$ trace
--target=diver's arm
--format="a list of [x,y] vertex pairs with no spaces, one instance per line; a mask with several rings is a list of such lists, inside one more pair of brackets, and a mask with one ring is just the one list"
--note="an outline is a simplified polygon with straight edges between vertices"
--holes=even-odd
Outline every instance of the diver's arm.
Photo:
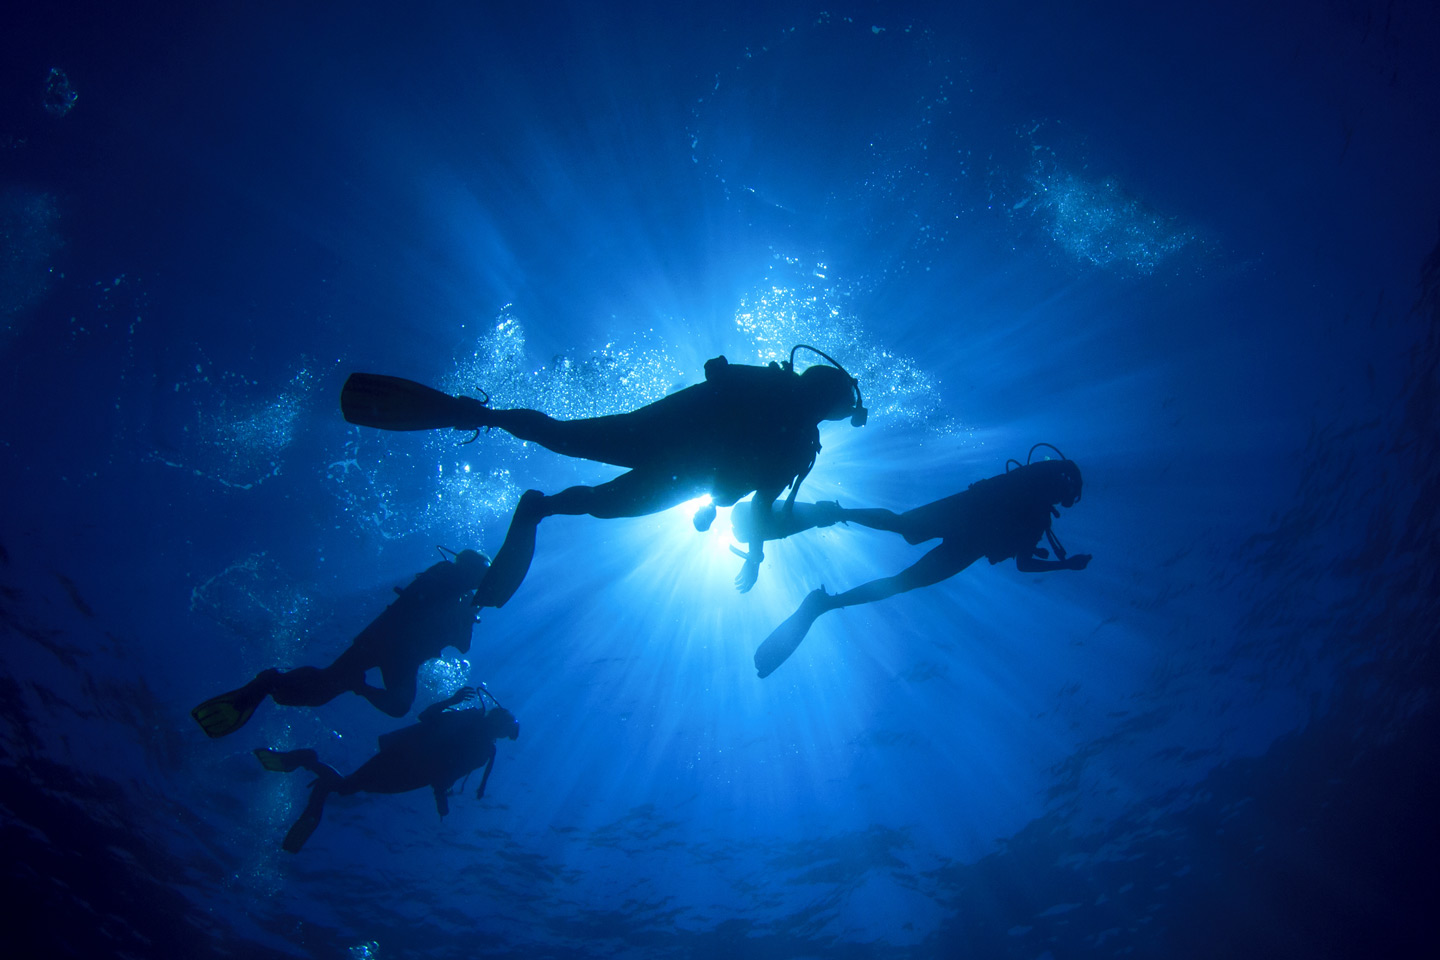
[[734,551],[746,561],[735,579],[736,588],[743,593],[748,592],[754,585],[758,577],[760,563],[764,560],[763,545],[768,533],[776,526],[771,514],[776,500],[779,496],[781,487],[756,491],[750,502],[750,532],[748,552]]
[[462,687],[453,695],[445,700],[438,701],[425,708],[418,716],[419,722],[432,722],[441,715],[447,708],[477,697],[478,695],[474,687]]
[[1040,573],[1061,570],[1084,570],[1093,555],[1087,554],[1074,554],[1062,560],[1048,560],[1048,551],[1037,547],[1028,555],[1016,555],[1016,567],[1022,573]]
[[438,814],[442,817],[446,816],[449,812],[448,799],[449,786],[437,783],[432,785],[432,789],[434,794]]
[[475,796],[477,800],[483,799],[487,783],[493,768],[496,756],[495,746],[492,741],[490,748],[490,755]]

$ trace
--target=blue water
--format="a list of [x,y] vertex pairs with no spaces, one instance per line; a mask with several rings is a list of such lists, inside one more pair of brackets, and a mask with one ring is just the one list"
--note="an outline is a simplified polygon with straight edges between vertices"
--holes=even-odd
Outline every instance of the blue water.
[[[1398,957],[1434,955],[1440,438],[1440,16],[1431,2],[1312,4],[754,4],[31,4],[0,31],[0,625],[0,795],[6,934],[12,956],[386,958]],[[509,606],[485,614],[470,652],[425,666],[415,709],[481,680],[521,719],[521,739],[503,742],[484,801],[457,795],[442,822],[428,793],[337,799],[300,855],[278,849],[308,780],[262,772],[251,748],[312,746],[343,772],[359,766],[396,722],[349,695],[317,709],[263,707],[235,736],[208,741],[187,712],[270,665],[326,664],[442,546],[497,550],[519,492],[603,480],[616,472],[493,435],[379,433],[346,425],[336,402],[348,372],[373,369],[568,417],[629,410],[703,378],[704,360],[765,361],[815,342],[861,377],[870,424],[828,423],[804,497],[901,510],[957,492],[1046,440],[1082,465],[1085,498],[1055,524],[1068,549],[1095,555],[1086,571],[1028,575],[982,562],[943,584],[822,618],[789,663],[758,681],[751,652],[816,585],[840,590],[909,565],[923,549],[863,528],[829,527],[771,546],[755,591],[736,593],[727,516],[699,535],[685,507],[637,520],[548,519],[529,578]]]

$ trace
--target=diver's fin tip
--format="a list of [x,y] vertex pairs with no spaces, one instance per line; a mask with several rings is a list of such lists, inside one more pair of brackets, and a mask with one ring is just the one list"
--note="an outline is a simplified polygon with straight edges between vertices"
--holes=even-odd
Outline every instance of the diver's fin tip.
[[202,703],[189,712],[209,738],[216,739],[229,735],[245,725],[268,693],[268,687],[258,679],[245,686],[214,697]]
[[274,772],[288,773],[314,762],[318,762],[318,756],[313,749],[305,748],[287,751],[280,751],[270,748],[257,748],[252,751],[257,759],[265,769]]
[[263,768],[269,771],[287,773],[292,771],[295,767],[288,762],[287,755],[283,752],[268,748],[257,748],[252,751]]
[[311,800],[298,818],[287,832],[282,842],[282,849],[286,852],[294,854],[300,851],[321,822],[324,803],[324,795],[312,795]]
[[414,381],[386,375],[357,372],[347,378],[341,394],[341,410],[345,420],[356,425],[396,431],[407,431],[452,428],[470,430],[485,426],[484,403],[468,398],[458,398]]

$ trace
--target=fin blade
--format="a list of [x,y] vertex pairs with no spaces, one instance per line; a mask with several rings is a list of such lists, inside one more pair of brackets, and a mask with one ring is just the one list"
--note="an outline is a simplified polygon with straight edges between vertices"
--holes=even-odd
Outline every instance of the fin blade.
[[300,768],[318,763],[318,756],[315,750],[307,748],[285,751],[280,751],[269,748],[256,748],[253,752],[257,759],[265,769],[274,772],[288,773]]
[[352,424],[394,431],[408,431],[453,428],[474,429],[474,408],[481,406],[476,401],[453,397],[443,392],[411,380],[380,374],[352,373],[342,389],[341,408],[345,419]]
[[282,850],[291,853],[296,853],[300,851],[321,822],[321,807],[312,802],[306,808],[288,831],[282,842]]
[[755,651],[754,660],[758,675],[762,679],[769,676],[791,656],[805,638],[812,623],[827,608],[823,601],[826,595],[822,589],[811,592],[796,611],[771,633]]
[[191,715],[211,739],[223,737],[235,732],[247,723],[264,697],[264,693],[255,694],[249,685],[210,699],[192,709]]
[[273,772],[291,772],[292,768],[286,765],[284,753],[268,748],[256,748],[253,752],[257,759],[266,770]]

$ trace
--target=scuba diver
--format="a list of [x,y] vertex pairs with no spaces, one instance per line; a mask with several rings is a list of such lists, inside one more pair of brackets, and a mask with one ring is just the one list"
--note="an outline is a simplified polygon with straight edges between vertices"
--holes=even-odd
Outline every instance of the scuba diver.
[[[972,483],[967,490],[900,514],[884,509],[846,509],[833,502],[798,505],[786,522],[772,521],[768,531],[785,537],[812,527],[847,522],[900,534],[912,545],[938,538],[942,541],[917,562],[894,576],[870,581],[838,595],[827,594],[823,586],[807,595],[801,606],[760,645],[753,658],[760,678],[768,676],[794,652],[817,617],[830,610],[872,602],[951,578],[984,556],[992,565],[1013,557],[1019,570],[1027,573],[1085,569],[1092,557],[1088,554],[1068,555],[1051,529],[1051,518],[1060,516],[1055,504],[1069,509],[1081,498],[1082,478],[1077,465],[1048,443],[1033,446],[1025,465],[1008,460],[1006,473]],[[1037,448],[1052,448],[1061,459],[1029,462]],[[1057,557],[1037,545],[1043,535]],[[750,533],[742,520],[741,532]]]
[[[465,549],[419,573],[406,588],[394,588],[398,597],[355,637],[350,647],[326,668],[307,666],[287,671],[266,668],[245,686],[210,699],[190,711],[207,735],[214,739],[233,733],[245,724],[267,695],[278,704],[290,706],[319,706],[350,690],[359,695],[392,718],[407,714],[416,696],[416,672],[425,661],[439,656],[446,647],[454,647],[462,654],[468,651],[476,618],[471,596],[484,579],[490,561],[481,553]],[[366,681],[366,670],[379,668],[384,688],[371,687]]]
[[[561,454],[627,468],[627,472],[599,486],[574,486],[550,496],[533,489],[522,494],[503,544],[475,600],[476,606],[503,606],[520,586],[533,558],[537,526],[546,516],[586,514],[603,519],[651,515],[708,493],[712,501],[694,515],[696,530],[708,530],[718,506],[730,506],[752,492],[756,533],[735,584],[744,593],[756,582],[774,502],[788,486],[790,507],[820,449],[818,423],[849,418],[853,426],[864,426],[867,416],[858,382],[828,355],[809,345],[796,345],[788,361],[761,366],[730,364],[722,355],[705,363],[705,382],[688,387],[632,412],[563,422],[529,409],[498,410],[488,406],[489,398],[454,397],[412,381],[375,374],[351,374],[340,398],[344,415],[350,423],[390,430],[455,429],[469,431],[497,428]],[[831,365],[813,365],[796,374],[793,359],[801,348],[819,355]]]
[[[379,752],[348,777],[320,761],[314,749],[279,751],[265,747],[253,751],[265,770],[289,773],[301,767],[316,775],[307,804],[282,841],[283,850],[296,854],[319,825],[327,798],[332,794],[347,796],[360,792],[394,794],[431,787],[440,817],[449,813],[448,797],[455,782],[483,765],[485,769],[475,799],[483,798],[496,756],[495,741],[502,736],[516,741],[519,733],[518,721],[481,683],[480,691],[466,686],[449,698],[430,705],[418,715],[419,723],[379,736]],[[474,701],[478,707],[453,710],[448,708]],[[494,708],[487,710],[484,704],[487,698]]]

